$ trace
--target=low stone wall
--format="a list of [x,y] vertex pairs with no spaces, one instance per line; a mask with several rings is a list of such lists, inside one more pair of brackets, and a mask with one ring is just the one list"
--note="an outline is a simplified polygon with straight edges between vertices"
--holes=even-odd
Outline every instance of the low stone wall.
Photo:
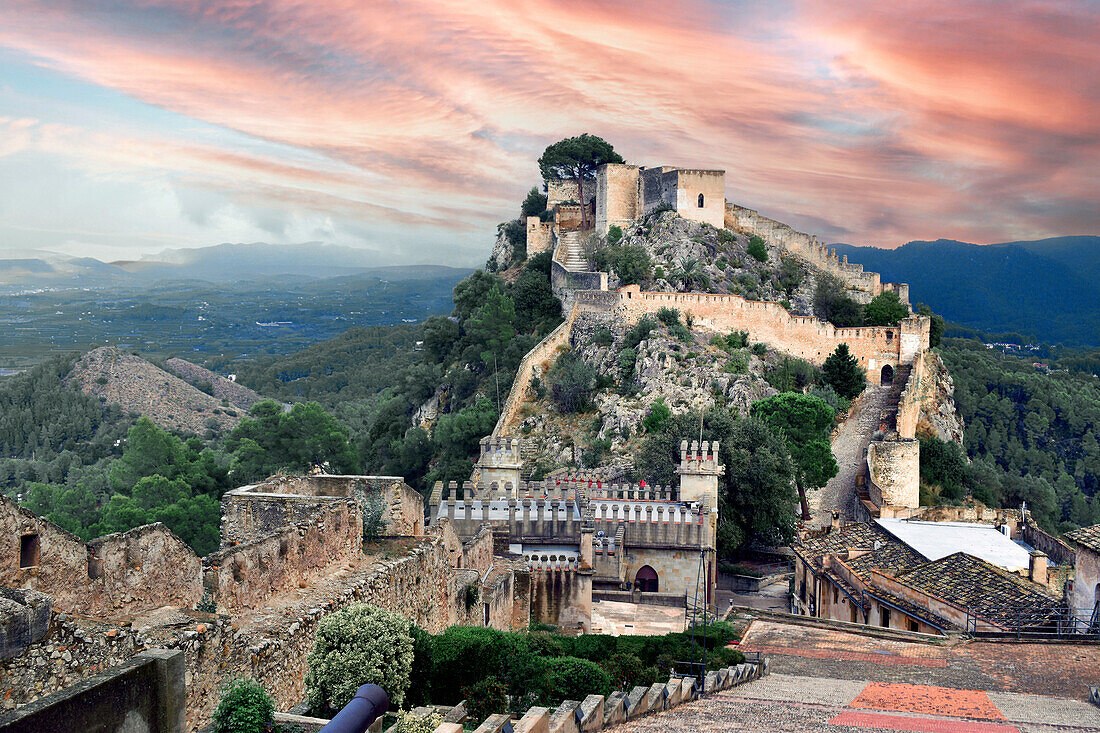
[[492,434],[493,437],[499,437],[507,433],[517,420],[520,407],[528,398],[533,378],[544,374],[550,367],[560,348],[569,344],[572,326],[578,312],[574,307],[564,321],[525,355],[521,361],[507,399]]
[[313,579],[330,572],[333,567],[361,555],[362,521],[355,499],[345,499],[326,508],[321,515],[296,527],[286,527],[258,538],[214,553],[203,559],[203,586],[224,612],[233,612],[255,608],[271,596],[293,588],[304,587]]
[[129,733],[182,733],[185,727],[185,674],[184,655],[178,651],[149,650],[126,662],[27,705],[15,712],[0,716],[0,730],[4,733],[41,733],[45,731],[125,731]]
[[631,603],[645,605],[680,608],[686,608],[686,598],[683,594],[642,592],[635,590],[601,590],[593,592],[593,602],[605,601]]
[[904,439],[912,439],[916,437],[916,430],[920,416],[924,386],[930,379],[926,369],[926,350],[921,350],[913,361],[912,368],[906,385],[899,398],[897,417],[896,421],[898,436]]
[[23,589],[12,589],[0,587],[0,660],[20,655],[31,645],[43,638],[48,633],[51,614],[51,605],[49,597],[39,592]]

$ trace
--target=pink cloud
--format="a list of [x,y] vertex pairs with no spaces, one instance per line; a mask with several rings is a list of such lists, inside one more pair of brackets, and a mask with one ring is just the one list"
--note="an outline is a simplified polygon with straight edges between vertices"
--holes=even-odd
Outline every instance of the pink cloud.
[[945,236],[985,241],[1097,230],[1100,216],[1080,202],[1097,199],[1100,153],[1098,20],[1084,2],[1018,3],[1011,14],[994,2],[925,0],[905,4],[804,2],[780,17],[694,0],[669,9],[668,3],[488,1],[478,2],[323,0],[193,0],[114,3],[16,1],[0,5],[0,45],[20,50],[53,68],[184,115],[324,157],[321,170],[232,150],[185,151],[178,162],[182,172],[230,189],[233,175],[254,182],[253,193],[282,206],[331,207],[347,215],[405,216],[426,227],[490,230],[485,218],[509,216],[523,190],[537,181],[535,161],[546,142],[583,131],[601,134],[636,162],[725,167],[730,198],[848,241],[894,245],[907,239]]

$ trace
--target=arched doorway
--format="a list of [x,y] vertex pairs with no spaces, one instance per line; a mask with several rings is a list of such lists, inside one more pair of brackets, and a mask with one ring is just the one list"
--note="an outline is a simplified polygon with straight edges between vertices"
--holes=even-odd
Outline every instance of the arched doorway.
[[891,385],[894,377],[894,369],[890,364],[882,366],[880,382],[883,385]]
[[658,592],[659,586],[658,576],[655,570],[649,565],[645,565],[637,572],[635,580],[635,589],[641,592]]

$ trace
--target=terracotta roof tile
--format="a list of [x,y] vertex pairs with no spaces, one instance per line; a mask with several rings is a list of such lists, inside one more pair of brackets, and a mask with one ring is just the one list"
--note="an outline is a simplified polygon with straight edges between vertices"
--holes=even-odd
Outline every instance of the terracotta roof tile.
[[1086,527],[1067,533],[1065,537],[1080,546],[1088,549],[1094,552],[1100,553],[1100,524]]

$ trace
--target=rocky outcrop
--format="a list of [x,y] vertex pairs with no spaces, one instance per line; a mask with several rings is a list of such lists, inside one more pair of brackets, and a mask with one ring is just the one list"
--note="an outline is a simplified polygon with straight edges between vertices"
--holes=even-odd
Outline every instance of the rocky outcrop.
[[263,399],[261,395],[245,386],[195,364],[179,358],[171,358],[166,363],[167,367],[175,374],[204,392],[207,384],[217,400],[226,400],[232,405],[247,412],[255,404]]
[[932,351],[926,352],[925,378],[929,385],[922,391],[920,411],[917,427],[917,435],[931,435],[945,441],[952,441],[962,444],[964,426],[961,418],[957,413],[953,397],[954,385],[950,374],[939,355]]
[[222,432],[230,430],[238,424],[244,413],[240,408],[224,406],[221,400],[202,391],[176,376],[135,355],[123,353],[114,347],[101,347],[85,354],[75,364],[67,379],[85,393],[98,398],[105,404],[118,403],[125,411],[146,416],[163,429],[189,433],[202,434],[208,429]]

